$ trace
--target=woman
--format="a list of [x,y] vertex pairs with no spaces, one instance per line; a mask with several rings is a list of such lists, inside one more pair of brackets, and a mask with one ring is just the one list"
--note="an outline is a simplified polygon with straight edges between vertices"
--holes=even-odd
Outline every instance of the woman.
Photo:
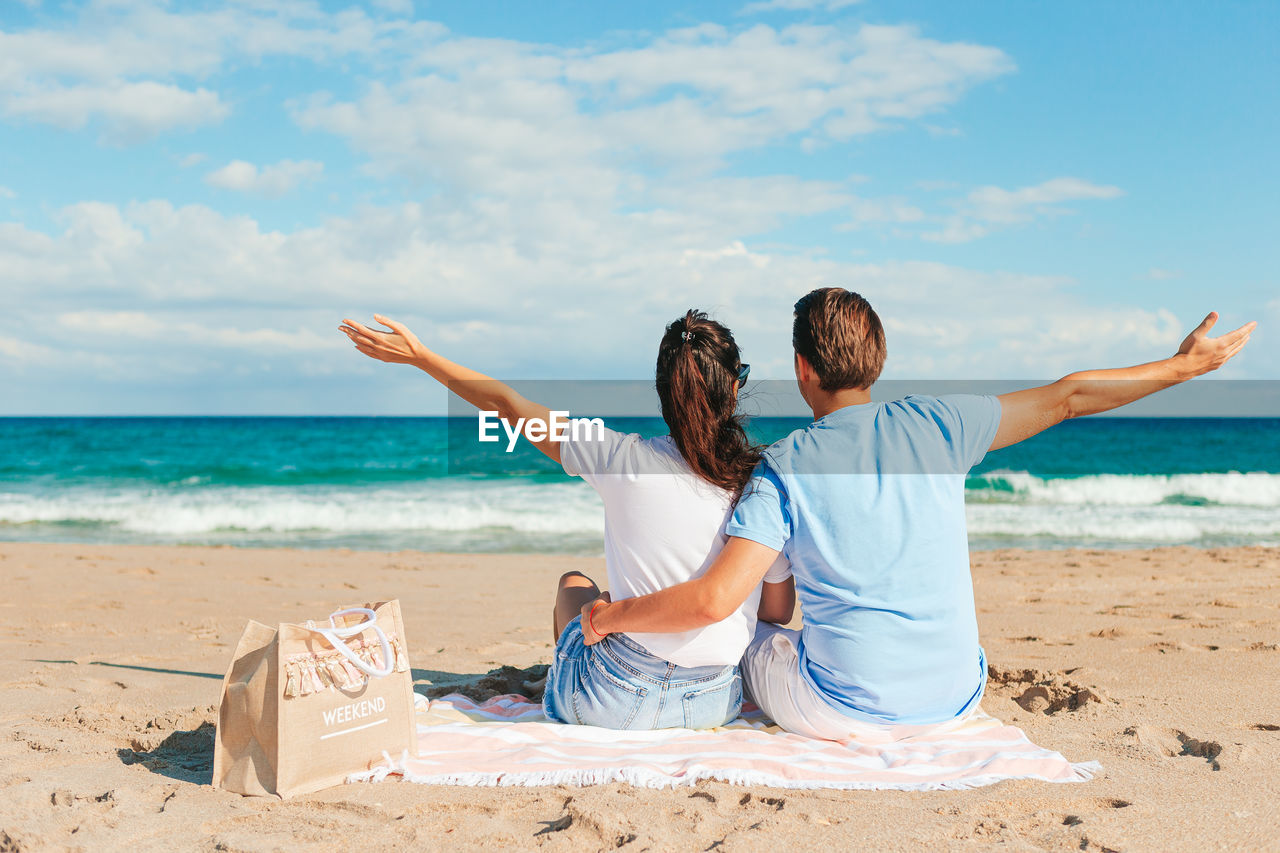
[[[659,347],[655,382],[670,435],[647,439],[610,430],[564,430],[562,442],[547,436],[530,443],[596,488],[604,502],[606,566],[611,594],[619,600],[648,593],[693,579],[710,566],[726,542],[723,529],[735,500],[760,458],[760,450],[749,442],[736,409],[738,392],[749,374],[729,329],[693,309],[667,327]],[[766,575],[763,596],[759,589],[730,617],[701,629],[678,634],[613,634],[590,648],[583,644],[580,609],[601,595],[594,581],[579,572],[567,572],[559,581],[553,617],[556,647],[544,694],[544,711],[556,721],[621,729],[706,728],[721,725],[738,716],[742,695],[738,663],[759,618],[788,622],[794,607],[794,589],[785,563],[779,563]],[[374,330],[348,319],[340,328],[361,352],[381,361],[414,364],[480,410],[495,411],[512,424],[523,418],[551,422],[549,408],[525,399],[509,387],[447,360],[427,348],[402,324],[374,315],[389,331]]]

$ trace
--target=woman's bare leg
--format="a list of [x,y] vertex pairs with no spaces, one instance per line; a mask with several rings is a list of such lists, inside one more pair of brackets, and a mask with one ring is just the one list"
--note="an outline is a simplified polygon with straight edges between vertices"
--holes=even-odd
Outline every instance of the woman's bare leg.
[[575,617],[579,615],[583,606],[600,596],[600,591],[594,582],[588,577],[580,572],[570,571],[561,576],[559,580],[553,616],[553,642],[557,642],[566,625]]

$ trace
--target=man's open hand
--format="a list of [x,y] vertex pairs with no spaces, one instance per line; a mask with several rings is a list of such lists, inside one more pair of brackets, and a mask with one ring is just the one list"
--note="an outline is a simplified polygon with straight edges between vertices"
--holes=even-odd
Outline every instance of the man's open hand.
[[[592,624],[592,616],[593,610],[598,620],[601,611],[611,602],[610,592],[604,592],[597,598],[584,605],[581,610],[581,628],[584,639],[584,644],[588,646],[593,645],[604,639],[607,634],[598,634]],[[597,606],[601,610],[594,610]]]
[[1179,347],[1178,356],[1184,356],[1189,367],[1196,376],[1218,369],[1243,348],[1258,323],[1249,322],[1235,330],[1216,338],[1209,337],[1208,333],[1218,321],[1218,312],[1210,312],[1198,327],[1189,334]]

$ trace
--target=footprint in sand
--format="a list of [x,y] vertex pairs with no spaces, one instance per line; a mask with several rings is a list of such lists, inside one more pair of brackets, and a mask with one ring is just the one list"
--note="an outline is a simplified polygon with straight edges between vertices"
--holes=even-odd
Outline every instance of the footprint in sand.
[[1063,711],[1074,712],[1082,709],[1092,703],[1102,704],[1106,700],[1099,690],[1066,679],[1067,672],[1046,672],[1032,669],[1008,670],[989,665],[988,677],[996,692],[1015,693],[1010,698],[1025,711],[1050,715]]
[[[1066,849],[1105,850],[1110,848],[1090,841],[1082,832],[1093,823],[1095,818],[1111,810],[1127,808],[1132,804],[1124,799],[1105,797],[1093,797],[1059,802],[1054,809],[1011,815],[1006,807],[989,805],[977,807],[977,814],[973,816],[973,809],[964,810],[954,807],[947,809],[934,809],[936,813],[961,818],[960,824],[953,832],[952,837],[967,840],[981,840],[986,846],[1006,841],[1019,843],[1019,849]],[[976,822],[969,823],[965,817],[976,818]]]
[[[776,811],[781,811],[785,805],[785,799],[774,797],[767,797],[755,796],[754,801],[767,807],[771,807]],[[753,800],[753,794],[747,793],[742,796],[739,800],[739,806],[744,807],[749,805]]]
[[1117,798],[1099,798],[1094,801],[1095,805],[1099,808],[1119,809],[1128,807],[1133,804],[1129,801]]
[[124,765],[140,764],[153,772],[190,781],[207,780],[213,764],[214,723],[202,722],[195,730],[175,730],[153,746],[149,738],[133,738],[128,747],[117,749],[117,756]]
[[1201,645],[1191,644],[1180,641],[1161,641],[1146,647],[1143,651],[1155,651],[1162,654],[1166,653],[1186,651],[1217,651],[1220,647],[1216,645]]
[[1223,750],[1222,744],[1216,741],[1200,740],[1180,730],[1159,728],[1150,726],[1134,726],[1126,729],[1124,733],[1135,738],[1139,743],[1159,755],[1167,757],[1194,757],[1204,759],[1214,771],[1221,770],[1220,757]]
[[560,832],[577,825],[596,836],[597,844],[585,846],[601,849],[616,849],[621,848],[635,841],[639,835],[628,826],[619,827],[612,825],[617,823],[616,817],[612,819],[597,807],[577,804],[573,797],[568,797],[563,804],[563,813],[557,818],[538,822],[541,828],[533,833],[534,837],[547,835]]
[[506,665],[490,671],[485,675],[469,679],[438,684],[419,691],[432,700],[451,693],[459,693],[480,703],[499,695],[512,694],[525,695],[533,701],[541,701],[548,665],[542,664],[520,669]]

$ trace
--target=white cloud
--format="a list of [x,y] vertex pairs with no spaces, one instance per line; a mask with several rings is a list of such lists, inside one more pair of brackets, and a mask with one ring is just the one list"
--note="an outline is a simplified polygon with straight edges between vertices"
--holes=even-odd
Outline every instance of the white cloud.
[[852,216],[851,221],[838,227],[842,230],[852,230],[866,224],[879,223],[909,223],[922,221],[926,215],[924,211],[900,197],[885,197],[881,198],[859,198],[854,200],[851,206]]
[[978,272],[936,263],[916,262],[865,267],[860,285],[874,291],[895,290],[885,309],[877,307],[886,325],[893,377],[910,377],[1050,379],[1087,366],[1137,363],[1169,352],[1187,331],[1174,315],[1166,309],[1121,305],[1099,306],[1086,303],[1074,294],[1075,283],[1068,277]]
[[330,15],[311,2],[239,2],[213,5],[202,11],[174,11],[164,0],[127,0],[113,6],[99,2],[84,5],[68,24],[0,33],[0,85],[26,79],[72,79],[100,81],[141,77],[164,78],[174,75],[205,77],[220,71],[230,60],[245,59],[254,61],[273,56],[290,56],[318,61],[353,55],[372,57],[389,48],[403,49],[405,45],[445,32],[440,24],[374,20],[356,6]]
[[17,193],[6,186],[0,185],[0,198],[7,199],[13,199],[17,197]]
[[1124,195],[1123,190],[1115,186],[1099,185],[1074,177],[1059,177],[1036,185],[1010,190],[994,186],[984,186],[970,192],[956,214],[946,218],[943,230],[924,233],[923,239],[936,242],[951,243],[966,242],[989,234],[993,229],[1029,222],[1036,218],[1064,215],[1071,212],[1059,206],[1063,201],[1113,199]]
[[953,216],[947,220],[942,231],[932,231],[922,234],[922,239],[932,242],[945,243],[963,243],[972,241],[988,235],[991,231],[988,226],[967,220],[959,216]]
[[372,5],[381,10],[395,15],[412,16],[415,10],[413,0],[373,0]]
[[701,249],[686,249],[680,262],[680,266],[698,266],[709,262],[713,263],[727,259],[742,259],[757,269],[763,269],[769,265],[770,257],[765,254],[751,252],[741,241],[735,241],[727,246],[716,249],[705,250]]
[[22,339],[0,335],[0,357],[8,361],[22,364],[31,363],[46,363],[57,355],[57,351],[46,345]]
[[235,160],[205,176],[205,180],[209,185],[224,189],[255,194],[273,198],[286,194],[301,184],[316,180],[323,171],[323,164],[313,160],[293,161],[288,159],[259,168],[255,164],[241,160]]
[[941,42],[921,37],[913,28],[869,26],[855,28],[796,26],[778,30],[761,25],[734,32],[713,24],[665,33],[640,47],[613,50],[563,49],[496,40],[453,38],[424,44],[413,63],[422,73],[397,83],[372,83],[360,97],[344,101],[323,94],[296,102],[293,112],[301,128],[336,133],[370,158],[373,173],[432,181],[452,191],[514,197],[565,191],[611,199],[626,195],[638,172],[652,186],[655,172],[706,173],[730,154],[799,136],[837,141],[891,127],[939,111],[977,83],[1011,71],[1012,63],[1001,51],[980,45]]
[[[0,334],[0,358],[11,384],[16,384],[17,380],[35,378],[36,386],[47,385],[50,370],[81,371],[102,377],[110,376],[120,365],[121,359],[113,355],[81,347],[74,341],[60,341],[57,346],[51,346],[38,340],[32,340],[30,330],[22,330],[14,336]],[[11,408],[7,410],[12,413],[28,412],[32,400],[16,394],[5,401]],[[66,411],[66,401],[60,401],[58,411]],[[48,340],[42,334],[40,340]]]
[[1155,281],[1161,281],[1177,279],[1182,277],[1182,272],[1178,270],[1171,270],[1160,268],[1152,267],[1141,277]]
[[99,311],[79,311],[60,314],[57,318],[58,323],[69,330],[82,333],[119,335],[125,334],[151,337],[164,331],[164,325],[144,312],[132,311],[103,312]]
[[931,136],[950,137],[962,136],[964,133],[961,129],[953,127],[945,127],[927,123],[922,126]]
[[1038,213],[1050,212],[1051,206],[1061,202],[1084,199],[1113,199],[1124,194],[1118,187],[1097,185],[1074,177],[1063,177],[1046,181],[1040,184],[1013,190],[1007,190],[994,186],[984,186],[973,191],[968,195],[972,216],[986,221],[1005,224],[1027,221]]
[[652,203],[668,216],[679,216],[706,221],[727,217],[734,232],[741,236],[767,232],[795,217],[811,216],[841,210],[857,202],[844,185],[838,182],[805,180],[788,176],[763,177],[720,177],[684,182],[669,182],[653,188],[649,194]]
[[206,154],[198,152],[192,152],[181,157],[178,161],[179,166],[183,168],[190,168],[204,162],[207,158]]
[[[446,354],[502,376],[647,376],[661,327],[688,306],[706,307],[732,325],[761,378],[790,376],[789,319],[793,300],[814,287],[834,284],[861,291],[874,303],[890,329],[889,377],[1047,378],[1088,364],[1144,361],[1176,345],[1186,331],[1166,310],[1118,305],[1102,308],[1081,300],[1071,279],[975,271],[936,263],[902,262],[864,264],[758,248],[693,213],[638,213],[605,218],[588,231],[511,231],[499,209],[493,222],[444,205],[367,208],[348,218],[288,232],[266,230],[249,217],[223,215],[203,207],[147,202],[124,207],[83,203],[61,211],[62,231],[50,236],[15,225],[0,227],[0,264],[17,310],[0,318],[0,335],[19,340],[37,318],[54,316],[87,351],[131,361],[133,376],[172,369],[153,355],[158,342],[181,342],[184,371],[271,366],[285,382],[300,369],[355,376],[370,368],[351,353],[335,327],[341,316],[369,317],[375,310],[405,319],[428,342],[447,347]],[[120,381],[105,366],[102,381]]]
[[[931,242],[958,243],[979,239],[997,229],[1031,221],[1035,218],[1063,215],[1070,212],[1058,206],[1061,202],[1074,199],[1107,199],[1124,194],[1116,187],[1095,185],[1075,178],[1058,178],[1033,186],[1010,191],[992,186],[980,187],[967,194],[963,201],[953,203],[958,212],[941,215],[929,212],[902,196],[860,197],[850,201],[851,218],[845,223],[837,226],[837,230],[848,231],[875,224],[920,225],[942,223],[942,230],[918,231],[895,228],[894,235],[903,237],[918,236]],[[930,192],[953,189],[958,185],[945,181],[918,181],[915,188]]]
[[745,15],[779,11],[798,11],[813,10],[836,11],[858,4],[862,0],[760,0],[762,1],[749,3],[740,10],[738,14]]
[[291,331],[269,328],[244,329],[194,322],[182,316],[133,311],[78,311],[59,314],[56,319],[58,325],[81,336],[90,336],[112,340],[127,335],[131,342],[152,342],[178,339],[205,348],[223,348],[244,350],[255,353],[283,351],[298,352],[334,349],[335,340],[330,336],[321,336],[316,329],[301,328]]
[[[568,50],[497,40],[450,38],[426,43],[415,60],[415,75],[400,82],[373,82],[355,99],[319,94],[293,103],[293,117],[304,130],[335,133],[368,157],[367,170],[375,176],[438,190],[425,205],[377,216],[396,235],[418,228],[456,236],[447,241],[406,246],[395,270],[422,263],[428,271],[417,286],[466,291],[480,305],[511,304],[518,314],[540,309],[541,301],[508,295],[509,281],[533,282],[524,264],[537,258],[537,281],[551,270],[563,310],[582,301],[570,283],[592,281],[648,293],[654,304],[680,304],[688,298],[683,282],[711,288],[719,305],[739,301],[725,280],[688,261],[800,217],[847,212],[850,219],[914,222],[921,214],[901,199],[859,200],[848,189],[856,181],[808,181],[786,176],[716,177],[716,164],[729,154],[807,134],[831,139],[869,131],[941,109],[972,86],[1013,66],[997,49],[924,40],[909,28],[752,27],[738,32],[708,25],[667,33],[637,48]],[[492,280],[476,268],[505,267]],[[386,247],[390,236],[372,233],[368,239]],[[737,255],[721,262],[752,264]]]
[[[788,377],[790,304],[810,288],[834,284],[864,291],[889,323],[892,376],[1046,376],[1078,367],[1083,348],[1091,361],[1143,361],[1185,332],[1166,311],[1121,305],[1100,309],[1076,296],[1072,280],[906,262],[854,263],[751,239],[806,217],[901,226],[939,221],[904,196],[867,197],[853,191],[857,178],[814,180],[785,175],[727,176],[718,167],[736,154],[768,145],[827,145],[934,116],[976,85],[1013,69],[1008,56],[988,46],[930,40],[905,27],[697,27],[641,38],[625,49],[556,47],[450,36],[440,26],[375,19],[357,10],[329,15],[313,4],[244,0],[206,13],[172,14],[162,5],[130,0],[122,19],[103,14],[104,31],[52,32],[19,44],[0,34],[0,108],[7,109],[27,91],[154,85],[178,92],[215,94],[221,69],[267,56],[360,57],[378,72],[353,95],[300,96],[289,108],[301,128],[335,133],[366,158],[368,173],[394,181],[419,202],[365,207],[309,227],[275,231],[254,218],[160,200],[121,205],[84,202],[60,210],[54,231],[0,222],[0,267],[15,312],[0,317],[0,349],[12,361],[38,318],[53,317],[85,343],[83,362],[101,384],[166,371],[207,376],[274,368],[284,388],[303,371],[363,377],[377,368],[352,353],[334,327],[341,316],[379,311],[401,317],[450,355],[500,375],[648,375],[662,325],[691,305],[713,310],[733,326],[760,376]],[[1059,212],[1071,200],[1115,197],[1117,189],[1063,177],[1031,187],[975,189],[941,225],[962,238]],[[205,175],[211,185],[242,192],[279,195],[323,173],[320,162],[287,160],[268,165],[236,160]],[[175,113],[141,116],[116,104],[106,111],[83,110],[82,121],[144,134],[182,125]],[[177,340],[182,359],[157,359],[157,347]],[[31,120],[68,122],[75,111],[66,107]]]
[[376,64],[388,53],[396,53],[444,30],[439,24],[373,19],[357,7],[329,15],[311,2],[221,4],[202,11],[172,11],[164,0],[123,0],[114,3],[94,2],[80,7],[66,24],[0,33],[0,116],[76,129],[101,119],[109,142],[132,142],[171,129],[182,129],[220,122],[231,109],[205,82],[238,61],[252,63],[274,55],[321,61],[338,57],[361,56]]
[[[1012,71],[1012,62],[999,50],[979,45],[940,42],[921,37],[915,28],[863,25],[857,29],[795,25],[778,30],[760,24],[738,33],[712,26],[673,31],[641,48],[593,55],[570,61],[565,70],[569,81],[591,85],[596,92],[623,107],[623,115],[666,119],[647,135],[677,131],[695,114],[711,131],[719,131],[707,146],[712,154],[744,148],[799,132],[841,141],[931,113],[956,100],[963,91],[975,84]],[[696,91],[697,101],[675,96],[653,104],[647,101],[673,88]]]
[[104,120],[104,137],[114,142],[133,142],[164,130],[219,123],[230,111],[215,92],[202,88],[190,91],[171,85],[147,81],[134,83],[114,82],[102,85],[82,85],[31,90],[11,95],[3,102],[3,112],[11,117],[32,120],[71,130],[83,128],[93,117]]

